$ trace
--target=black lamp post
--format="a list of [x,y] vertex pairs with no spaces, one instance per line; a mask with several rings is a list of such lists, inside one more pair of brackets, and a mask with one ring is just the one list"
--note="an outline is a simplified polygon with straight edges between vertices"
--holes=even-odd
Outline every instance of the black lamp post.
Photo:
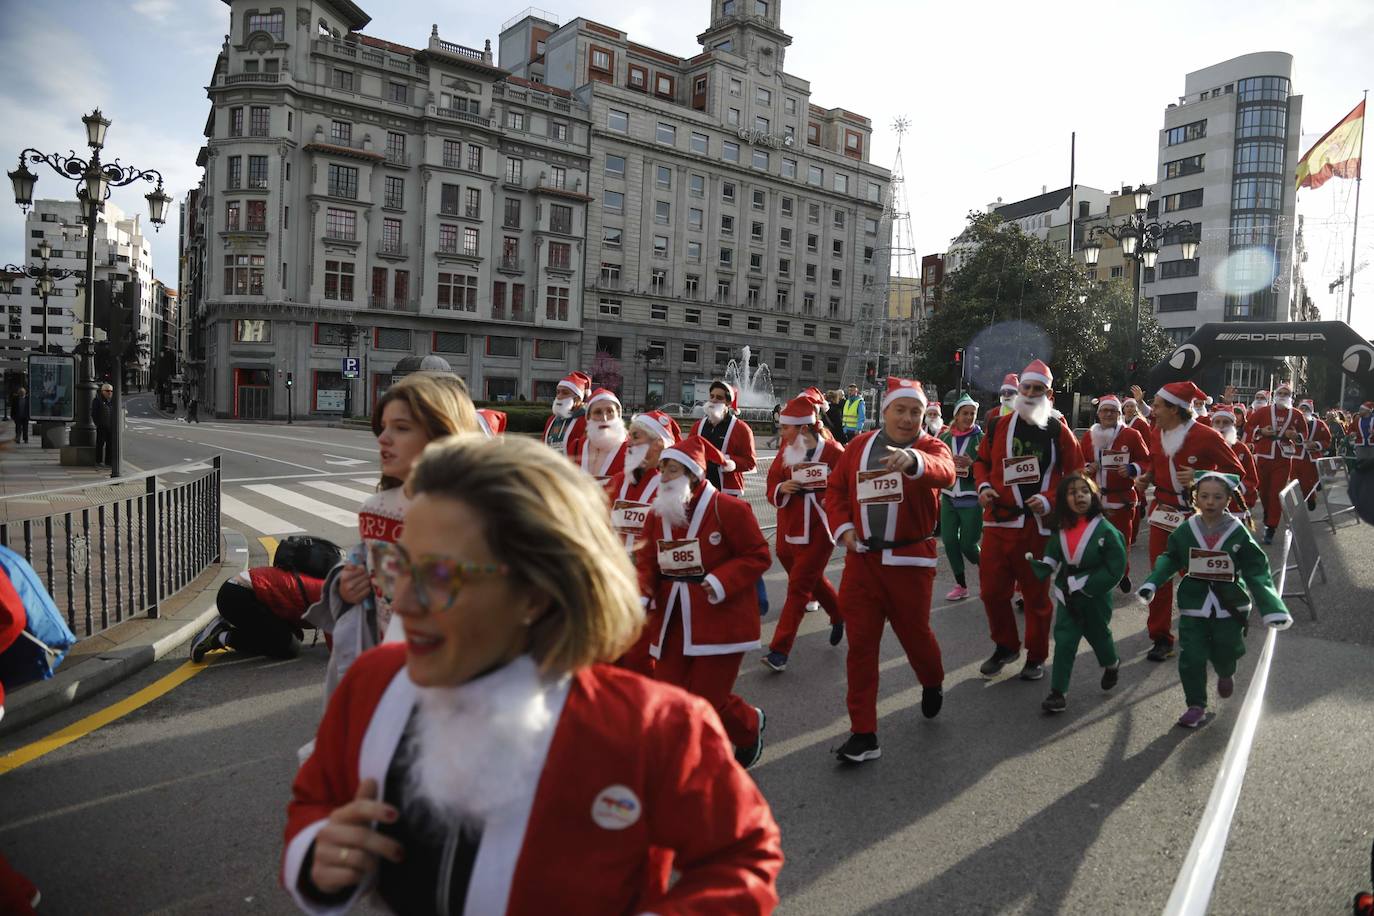
[[48,299],[54,287],[54,281],[64,280],[77,275],[78,271],[67,269],[50,267],[49,262],[52,255],[52,248],[46,238],[39,242],[38,248],[41,266],[6,264],[2,270],[8,278],[23,276],[35,280],[42,301],[43,315],[41,352],[45,354],[49,353],[48,326]]
[[[356,327],[353,314],[349,313],[346,318],[345,332],[346,344],[346,357],[351,361],[353,343],[362,334],[364,329]],[[354,378],[344,378],[345,390],[345,398],[344,415],[345,419],[352,416],[351,406]]]
[[82,336],[76,348],[78,359],[78,393],[75,406],[75,418],[70,439],[71,445],[90,448],[94,446],[96,437],[90,409],[96,386],[94,379],[94,294],[95,278],[94,245],[99,213],[112,188],[128,185],[140,180],[157,183],[155,189],[145,196],[149,206],[150,220],[157,231],[165,221],[165,214],[171,199],[163,190],[161,174],[155,170],[146,170],[121,164],[117,159],[108,163],[102,162],[100,155],[110,123],[97,109],[81,119],[86,128],[90,159],[82,159],[72,152],[65,156],[48,154],[29,147],[21,152],[17,169],[8,173],[12,182],[16,204],[26,213],[33,202],[33,193],[38,175],[29,169],[27,163],[45,163],[57,174],[77,183],[77,197],[83,204],[87,224],[86,255],[86,297]]
[[1132,375],[1138,370],[1140,355],[1140,297],[1143,268],[1155,268],[1165,238],[1171,234],[1178,237],[1183,261],[1197,258],[1198,241],[1194,224],[1188,220],[1161,223],[1146,219],[1151,189],[1142,183],[1134,192],[1134,212],[1122,223],[1095,226],[1090,230],[1087,239],[1081,247],[1086,265],[1095,268],[1103,248],[1098,236],[1105,235],[1119,242],[1123,257],[1134,262],[1132,274],[1133,282]]

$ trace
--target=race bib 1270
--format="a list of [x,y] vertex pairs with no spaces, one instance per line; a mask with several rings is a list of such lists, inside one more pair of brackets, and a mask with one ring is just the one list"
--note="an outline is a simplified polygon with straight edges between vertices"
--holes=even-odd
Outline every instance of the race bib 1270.
[[616,530],[628,532],[643,530],[651,504],[626,500],[616,500],[612,508],[612,525]]

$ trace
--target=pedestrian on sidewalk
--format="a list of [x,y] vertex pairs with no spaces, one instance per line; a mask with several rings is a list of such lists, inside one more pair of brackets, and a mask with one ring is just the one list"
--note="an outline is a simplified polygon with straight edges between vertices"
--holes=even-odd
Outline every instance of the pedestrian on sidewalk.
[[1207,704],[1207,668],[1209,661],[1218,675],[1217,694],[1224,699],[1233,695],[1236,664],[1246,651],[1244,639],[1251,607],[1257,604],[1263,624],[1276,629],[1287,629],[1293,621],[1272,580],[1268,558],[1249,530],[1226,510],[1229,502],[1242,483],[1237,475],[1206,471],[1198,473],[1191,489],[1191,500],[1198,513],[1170,533],[1166,549],[1157,559],[1153,571],[1137,593],[1142,600],[1149,601],[1159,587],[1177,575],[1183,576],[1178,588],[1180,657],[1178,669],[1188,707],[1176,724],[1195,729],[1205,721]]
[[827,392],[828,405],[825,412],[825,423],[831,434],[840,444],[844,444],[845,439],[844,432],[844,394],[842,390],[837,389]]
[[1047,713],[1064,712],[1074,662],[1082,639],[1087,638],[1103,671],[1100,687],[1110,691],[1118,681],[1120,661],[1110,627],[1113,605],[1113,591],[1125,573],[1127,554],[1125,536],[1104,513],[1103,494],[1087,469],[1065,476],[1058,486],[1051,524],[1056,531],[1048,539],[1043,557],[1026,554],[1036,578],[1052,580],[1052,593],[1055,601],[1054,654],[1050,692],[1041,707]]
[[846,390],[846,395],[842,408],[843,435],[842,440],[843,444],[847,445],[858,435],[863,431],[866,423],[866,404],[859,391],[857,384],[851,383]]
[[367,653],[333,696],[318,731],[315,750],[294,779],[286,829],[281,881],[303,912],[346,912],[370,892],[390,912],[545,913],[725,912],[747,916],[771,912],[777,903],[776,878],[782,864],[779,831],[764,797],[735,762],[718,718],[701,698],[608,665],[633,642],[643,620],[633,567],[606,519],[602,489],[564,458],[528,438],[459,436],[428,448],[408,481],[414,499],[398,544],[391,547],[397,571],[394,608],[407,640]]
[[92,420],[96,430],[96,464],[107,466],[111,465],[111,424],[113,420],[113,386],[107,382],[100,386],[98,394],[93,398],[90,411]]
[[15,424],[15,444],[28,443],[30,434],[30,406],[27,388],[20,386],[11,399],[10,415]]
[[968,597],[966,564],[979,566],[982,529],[982,512],[979,506],[972,468],[984,431],[975,423],[979,404],[965,392],[954,405],[952,425],[942,429],[937,437],[950,448],[955,468],[956,479],[952,486],[941,491],[940,531],[946,557],[957,584],[945,596],[946,600],[962,600]]

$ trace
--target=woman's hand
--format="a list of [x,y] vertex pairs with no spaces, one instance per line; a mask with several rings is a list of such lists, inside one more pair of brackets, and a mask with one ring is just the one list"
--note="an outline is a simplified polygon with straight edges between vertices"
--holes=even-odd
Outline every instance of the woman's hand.
[[366,567],[361,565],[345,564],[339,580],[339,593],[342,599],[350,604],[358,604],[371,595],[371,582]]
[[399,863],[405,855],[400,843],[372,829],[371,824],[378,821],[390,823],[397,820],[398,813],[395,808],[376,799],[377,785],[375,780],[368,779],[361,782],[354,800],[334,810],[315,839],[310,878],[316,888],[326,894],[334,894],[358,885],[377,869],[379,858]]
[[788,480],[779,484],[779,490],[785,494],[796,494],[804,489],[800,483],[794,480]]

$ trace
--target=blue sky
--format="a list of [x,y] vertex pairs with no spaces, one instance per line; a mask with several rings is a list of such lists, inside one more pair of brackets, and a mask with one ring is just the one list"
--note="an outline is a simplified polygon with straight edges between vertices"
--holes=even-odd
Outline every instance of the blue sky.
[[[1369,53],[1374,3],[1310,0],[1297,5],[1273,0],[1167,0],[1138,4],[1040,2],[937,3],[924,0],[857,0],[839,7],[823,0],[781,0],[784,29],[794,36],[785,67],[811,82],[814,102],[861,112],[875,122],[874,162],[890,167],[896,148],[890,124],[900,115],[913,121],[903,153],[916,248],[922,253],[943,251],[968,212],[998,198],[1010,201],[1068,183],[1069,133],[1078,131],[1078,181],[1104,189],[1152,179],[1164,106],[1181,94],[1185,73],[1248,52],[1280,49],[1296,55],[1294,90],[1304,95],[1303,151],[1359,101],[1361,90],[1374,84],[1374,54]],[[98,104],[112,120],[108,149],[128,163],[162,171],[175,198],[196,182],[195,158],[209,106],[204,89],[229,18],[223,0],[0,0],[6,26],[0,34],[0,123],[5,124],[7,171],[23,145],[61,153],[84,144],[80,115]],[[453,0],[358,0],[374,18],[366,32],[407,45],[422,46],[434,22],[443,38],[478,48],[524,6]],[[629,6],[620,0],[543,1],[564,22],[580,14],[626,30],[637,41],[685,56],[696,52],[695,37],[708,22],[709,0],[659,0]],[[1298,199],[1307,223],[1309,281],[1326,316],[1335,318],[1336,299],[1325,287],[1349,263],[1353,182],[1333,182]],[[1374,192],[1363,200],[1359,262],[1371,262],[1356,278],[1356,325],[1366,336],[1374,335]],[[0,207],[0,260],[23,258],[22,218],[13,204]],[[176,283],[176,231],[171,223],[153,238],[158,276]],[[70,196],[72,185],[49,172],[39,179],[39,196]],[[145,190],[116,192],[115,201],[127,211],[146,213]]]

